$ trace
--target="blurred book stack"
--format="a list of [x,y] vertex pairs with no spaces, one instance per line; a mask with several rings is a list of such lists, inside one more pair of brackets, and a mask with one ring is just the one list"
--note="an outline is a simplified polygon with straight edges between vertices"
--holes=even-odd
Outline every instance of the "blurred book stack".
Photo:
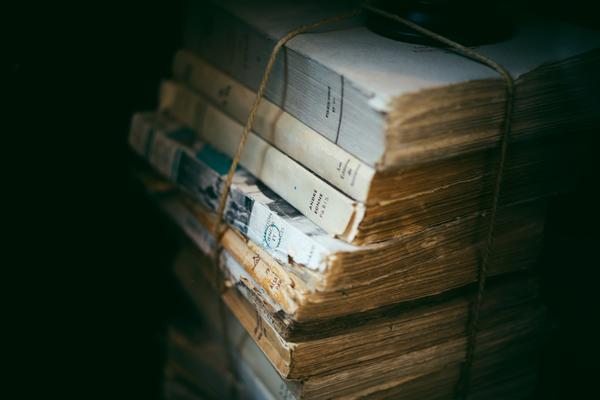
[[[190,7],[183,49],[174,56],[173,77],[160,85],[159,110],[134,114],[129,144],[146,163],[135,171],[151,197],[188,238],[174,269],[178,277],[215,332],[207,339],[191,318],[169,331],[169,354],[165,388],[170,395],[254,398],[453,398],[467,347],[467,325],[489,222],[506,98],[505,83],[493,70],[441,48],[419,46],[387,39],[367,30],[360,16],[292,39],[279,56],[233,181],[224,214],[225,232],[218,238],[212,237],[220,193],[267,60],[276,40],[297,26],[345,11],[346,3],[241,2],[229,1]],[[592,98],[599,85],[600,35],[572,26],[547,20],[521,21],[512,36],[502,42],[480,46],[476,49],[506,67],[515,79],[514,112],[486,288],[483,298],[469,398],[527,398],[535,388],[537,357],[547,323],[534,268],[543,239],[545,205],[549,197],[569,190],[573,186],[586,140],[599,121]],[[226,306],[218,312],[219,296]]]

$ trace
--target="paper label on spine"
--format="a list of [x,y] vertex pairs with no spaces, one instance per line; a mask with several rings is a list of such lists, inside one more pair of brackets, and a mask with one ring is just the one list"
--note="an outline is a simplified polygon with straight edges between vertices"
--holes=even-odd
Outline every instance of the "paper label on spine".
[[290,261],[289,256],[296,263],[304,265],[312,269],[319,269],[316,253],[320,253],[313,242],[307,241],[305,236],[292,229],[287,229],[287,223],[261,204],[254,204],[250,219],[247,234],[248,238],[265,249],[276,259],[281,262],[286,263]]

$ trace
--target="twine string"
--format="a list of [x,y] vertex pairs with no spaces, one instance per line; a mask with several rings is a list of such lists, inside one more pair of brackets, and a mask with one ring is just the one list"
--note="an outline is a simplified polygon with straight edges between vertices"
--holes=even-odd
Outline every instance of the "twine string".
[[363,7],[372,12],[400,23],[455,50],[460,54],[493,69],[505,80],[506,94],[504,116],[502,131],[500,138],[500,153],[492,196],[492,202],[490,210],[489,221],[481,259],[477,272],[477,290],[475,298],[471,303],[469,314],[469,320],[467,328],[467,344],[465,358],[457,384],[455,392],[458,398],[466,398],[469,392],[472,369],[476,345],[482,303],[486,282],[492,247],[494,243],[497,214],[505,166],[508,146],[508,140],[511,130],[511,125],[514,102],[514,82],[512,76],[504,67],[493,60],[467,47],[401,17],[365,3]]
[[[399,16],[385,11],[366,2],[362,8],[374,13],[402,24],[432,39],[449,47],[461,55],[495,70],[505,80],[506,90],[505,109],[500,140],[500,151],[499,158],[492,196],[488,227],[482,254],[477,273],[477,293],[471,304],[467,329],[467,345],[465,357],[456,390],[457,397],[466,398],[468,394],[482,304],[491,252],[494,243],[497,214],[508,147],[508,138],[510,134],[514,99],[514,81],[509,72],[501,65],[489,58],[469,48]],[[214,236],[218,245],[220,240],[226,203],[236,169],[244,149],[248,136],[251,131],[273,67],[279,52],[289,40],[302,33],[330,24],[357,16],[363,10],[359,8],[347,13],[341,14],[309,24],[303,25],[289,32],[279,40],[274,47],[267,63],[235,154],[226,177],[219,201],[214,228]]]

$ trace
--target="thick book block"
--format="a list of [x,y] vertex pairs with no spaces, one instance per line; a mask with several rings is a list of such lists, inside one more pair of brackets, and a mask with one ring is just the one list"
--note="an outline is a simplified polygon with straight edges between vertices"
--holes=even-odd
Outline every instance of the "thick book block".
[[[268,99],[324,137],[376,169],[387,169],[440,159],[493,147],[498,143],[505,105],[505,84],[494,70],[443,48],[435,48],[390,40],[368,30],[360,17],[298,36],[289,41],[279,55],[266,91]],[[505,67],[516,81],[515,106],[512,131],[516,140],[563,132],[566,128],[577,131],[592,128],[598,120],[592,99],[598,83],[600,36],[598,32],[550,20],[519,20],[514,35],[505,41],[479,46],[476,50]],[[276,41],[294,28],[350,10],[355,4],[340,1],[328,2],[259,1],[249,2],[230,0],[190,6],[184,39],[185,47],[198,53],[207,61],[252,90],[257,90],[264,68]],[[176,79],[186,82],[186,69],[176,69]]]
[[[211,321],[219,336],[225,334],[217,328],[225,322],[233,359],[236,363],[249,365],[256,379],[278,398],[316,399],[349,396],[380,398],[400,393],[405,398],[423,398],[428,393],[451,397],[457,379],[465,347],[464,334],[467,304],[462,296],[415,307],[395,314],[389,313],[360,326],[348,325],[344,332],[315,339],[289,341],[277,336],[261,309],[246,300],[243,294],[244,281],[238,281],[222,295],[229,310],[224,321],[219,321],[222,315]],[[534,281],[513,281],[492,284],[485,303],[478,349],[475,360],[473,394],[481,391],[488,395],[494,391],[511,396],[530,393],[536,370],[536,357],[543,328],[544,312],[537,299],[537,287]],[[192,300],[203,313],[215,316],[219,314],[206,305],[216,303],[210,299],[217,294],[211,290],[213,263],[188,244],[184,249],[186,262],[178,259],[175,266],[175,273]]]
[[[259,296],[257,302],[269,306],[275,317],[269,322],[277,327],[278,335],[290,339],[314,335],[314,327],[319,325],[321,332],[326,325],[328,333],[338,331],[349,323],[358,323],[350,315],[362,314],[356,319],[367,321],[383,307],[423,300],[439,294],[450,294],[475,281],[480,258],[479,250],[483,236],[477,227],[485,227],[485,221],[475,218],[459,222],[440,231],[419,234],[385,248],[377,247],[355,254],[335,254],[336,262],[323,272],[311,271],[298,264],[281,264],[260,248],[234,230],[224,231],[218,244],[227,251],[223,262],[236,280],[243,280],[255,296]],[[489,271],[490,276],[528,270],[536,260],[542,239],[543,216],[531,212],[540,209],[538,204],[521,206],[501,214],[500,227]],[[217,244],[209,232],[213,224],[213,218],[205,209],[174,190],[162,197],[161,204],[168,214],[198,245],[207,254],[214,254]],[[153,182],[149,176],[146,181]]]

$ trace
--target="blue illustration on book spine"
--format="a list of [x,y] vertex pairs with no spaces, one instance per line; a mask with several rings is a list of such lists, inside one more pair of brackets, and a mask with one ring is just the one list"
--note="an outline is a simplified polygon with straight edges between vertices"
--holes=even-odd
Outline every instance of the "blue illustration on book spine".
[[215,179],[209,172],[210,170],[203,164],[196,159],[196,157],[187,152],[182,152],[179,163],[179,168],[176,183],[180,186],[184,188],[196,199],[203,205],[211,211],[215,212],[217,208],[222,186],[221,179]]

